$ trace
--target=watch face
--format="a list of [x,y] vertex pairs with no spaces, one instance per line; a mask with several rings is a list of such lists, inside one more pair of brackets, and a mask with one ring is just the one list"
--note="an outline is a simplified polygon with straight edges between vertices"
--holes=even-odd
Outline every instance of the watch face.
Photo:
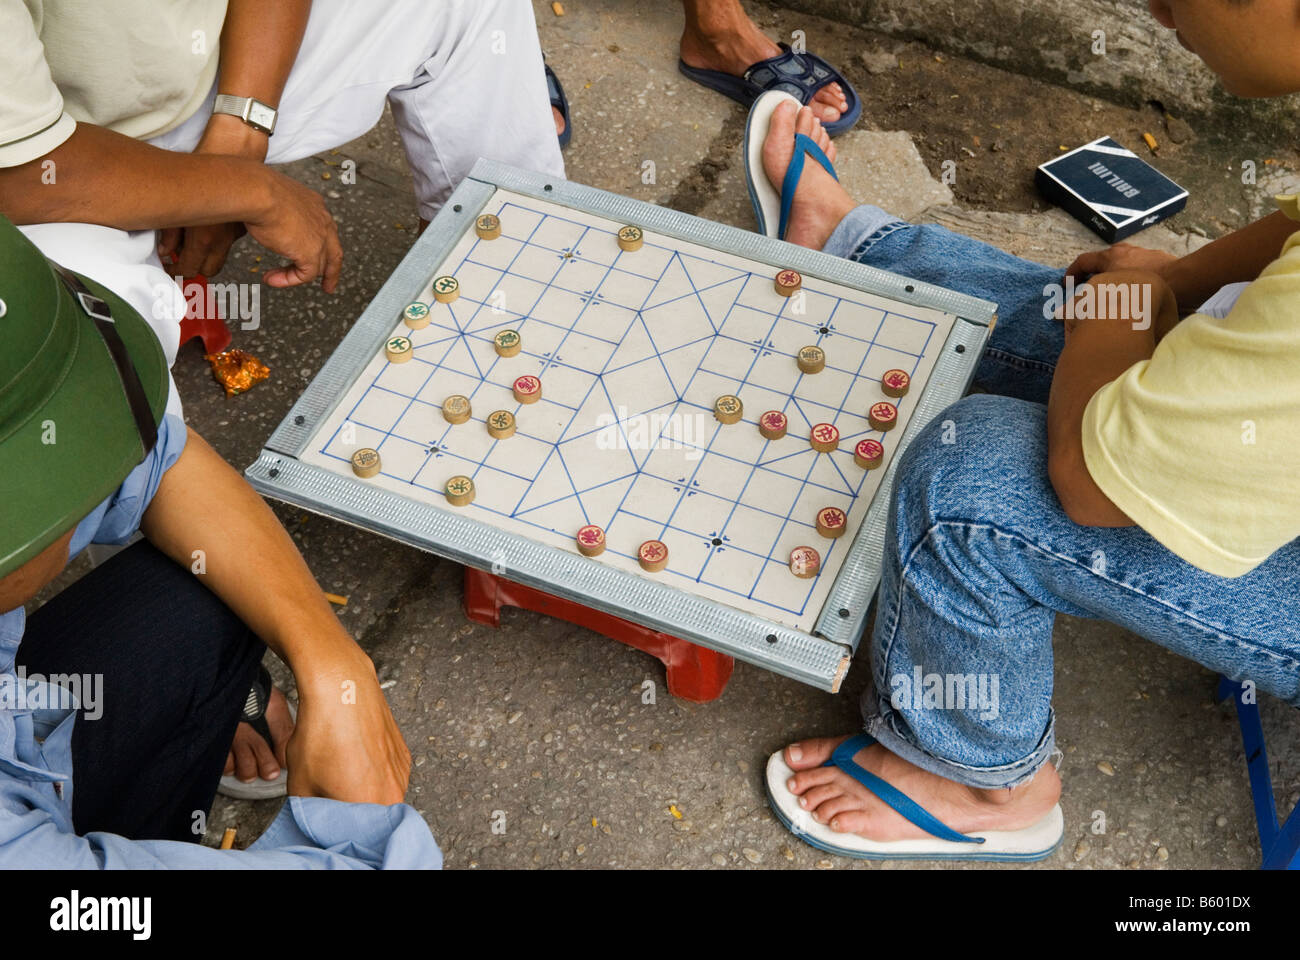
[[267,105],[257,101],[253,101],[249,108],[248,121],[252,124],[269,132],[273,129],[276,118],[276,111]]

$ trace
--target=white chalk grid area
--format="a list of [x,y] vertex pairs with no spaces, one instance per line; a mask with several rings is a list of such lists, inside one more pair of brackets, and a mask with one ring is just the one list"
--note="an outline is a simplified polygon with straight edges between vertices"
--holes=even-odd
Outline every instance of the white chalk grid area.
[[[775,268],[646,230],[642,248],[628,253],[616,243],[621,223],[499,189],[482,212],[499,216],[502,235],[483,241],[471,229],[428,277],[455,276],[461,295],[448,305],[436,302],[428,283],[415,299],[429,306],[430,325],[414,330],[394,316],[393,333],[413,341],[413,359],[396,365],[380,350],[312,436],[302,460],[351,477],[350,456],[361,447],[378,449],[383,470],[368,483],[576,554],[575,534],[588,523],[605,529],[607,550],[588,562],[608,564],[810,633],[954,322],[953,315],[895,302],[805,276],[801,293],[787,299],[774,290]],[[879,377],[895,367],[913,377],[895,428],[885,434],[869,427],[867,409],[884,398]],[[642,572],[636,552],[646,540],[660,540],[670,549],[667,570]],[[789,569],[790,552],[811,545],[823,558],[819,575],[802,580]],[[845,511],[848,531],[839,540],[820,537],[814,519],[824,506]],[[459,509],[446,503],[443,486],[456,474],[474,478],[475,502]],[[868,436],[884,444],[884,462],[868,472],[855,463],[854,446]],[[841,435],[838,451],[817,454],[809,443],[810,430],[818,423],[832,423]],[[714,401],[727,393],[741,397],[744,420],[726,426],[713,417]],[[458,393],[471,399],[472,419],[453,427],[442,415],[443,400]],[[541,378],[542,400],[528,405],[515,402],[511,384],[526,373]],[[780,440],[765,440],[756,422],[769,409],[785,413],[789,432]],[[517,433],[499,441],[488,434],[485,421],[497,409],[516,415]],[[511,358],[498,357],[492,338],[502,330],[518,330],[523,350]],[[802,374],[795,355],[808,344],[825,350],[825,369]],[[508,577],[510,556],[497,559]]]

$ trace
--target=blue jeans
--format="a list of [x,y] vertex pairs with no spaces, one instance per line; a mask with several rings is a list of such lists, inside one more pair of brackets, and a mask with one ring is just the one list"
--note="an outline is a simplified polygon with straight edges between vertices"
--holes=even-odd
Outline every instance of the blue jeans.
[[1285,546],[1249,574],[1235,579],[1219,578],[1182,561],[1139,528],[1078,527],[1064,514],[1047,475],[1046,400],[1063,339],[1060,323],[1043,318],[1044,285],[1062,282],[1063,271],[1029,262],[934,225],[910,225],[865,205],[847,216],[824,247],[827,252],[999,303],[999,319],[975,379],[990,395],[971,395],[954,404],[921,431],[899,460],[871,649],[873,684],[862,699],[866,730],[891,751],[946,778],[979,788],[1009,787],[1028,779],[1054,752],[1052,628],[1056,612],[1108,620],[1212,669],[1300,707],[1300,540]]

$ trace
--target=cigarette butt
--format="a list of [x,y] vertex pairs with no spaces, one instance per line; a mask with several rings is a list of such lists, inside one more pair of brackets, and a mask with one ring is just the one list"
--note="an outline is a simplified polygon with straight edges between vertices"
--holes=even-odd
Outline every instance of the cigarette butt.
[[551,6],[555,16],[564,16],[565,12],[563,5],[559,0],[553,0]]
[[668,809],[670,813],[675,819],[680,820],[683,818],[683,814],[678,809],[675,805],[670,805]]
[[1157,150],[1158,144],[1155,138],[1151,133],[1147,132],[1142,135],[1143,139],[1149,148],[1153,153]]
[[232,850],[237,832],[237,828],[226,828],[224,832],[220,847],[223,850]]
[[331,603],[338,606],[346,606],[348,602],[348,598],[337,594],[327,592],[324,595],[327,600]]

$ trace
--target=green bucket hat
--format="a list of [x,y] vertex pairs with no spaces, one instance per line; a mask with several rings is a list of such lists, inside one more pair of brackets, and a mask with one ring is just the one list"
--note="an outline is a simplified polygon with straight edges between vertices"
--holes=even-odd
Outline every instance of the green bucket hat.
[[48,260],[9,220],[0,215],[0,579],[18,569],[64,535],[113,492],[153,447],[167,398],[169,382],[164,352],[146,321],[122,299],[90,279],[73,274]]

